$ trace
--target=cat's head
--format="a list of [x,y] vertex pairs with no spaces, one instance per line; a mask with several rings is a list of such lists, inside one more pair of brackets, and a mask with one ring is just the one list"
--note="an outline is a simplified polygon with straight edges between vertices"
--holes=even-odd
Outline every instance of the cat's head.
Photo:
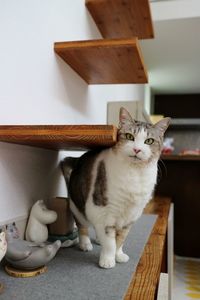
[[170,122],[170,118],[164,118],[155,124],[137,121],[134,120],[129,113],[125,108],[121,108],[119,116],[118,140],[117,147],[118,151],[126,157],[133,163],[142,164],[145,162],[149,162],[153,160],[158,160],[162,149],[163,141],[163,137],[165,132],[168,127]]

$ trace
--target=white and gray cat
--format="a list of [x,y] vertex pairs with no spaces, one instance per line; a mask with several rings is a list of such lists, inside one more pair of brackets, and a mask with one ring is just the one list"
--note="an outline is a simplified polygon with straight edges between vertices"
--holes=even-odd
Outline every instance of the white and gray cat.
[[76,220],[79,231],[79,244],[81,249],[85,251],[92,250],[92,245],[88,233],[88,227],[91,223],[95,229],[97,237],[102,247],[99,262],[99,266],[103,268],[110,268],[114,267],[116,262],[127,262],[129,258],[123,251],[122,247],[132,224],[140,217],[145,206],[151,198],[157,178],[157,163],[162,149],[163,139],[163,135],[169,124],[171,118],[165,118],[154,125],[147,123],[133,120],[126,109],[122,108],[120,110],[118,134],[118,141],[115,146],[106,149],[94,150],[87,152],[79,158],[66,157],[61,163],[62,170],[67,184],[70,200],[70,206]]

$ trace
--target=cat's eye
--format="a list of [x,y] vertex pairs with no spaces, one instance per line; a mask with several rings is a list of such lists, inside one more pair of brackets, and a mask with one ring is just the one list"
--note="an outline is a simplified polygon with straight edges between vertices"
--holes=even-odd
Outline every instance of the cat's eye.
[[130,133],[126,133],[126,135],[125,133],[126,139],[134,141],[134,136],[131,134]]
[[150,145],[154,143],[154,139],[153,138],[150,138],[146,139],[144,143],[148,145]]

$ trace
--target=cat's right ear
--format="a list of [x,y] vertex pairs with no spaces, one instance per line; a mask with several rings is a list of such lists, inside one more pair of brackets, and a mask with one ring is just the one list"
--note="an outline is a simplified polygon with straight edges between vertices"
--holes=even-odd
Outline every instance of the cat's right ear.
[[172,118],[166,117],[162,119],[155,124],[154,123],[154,128],[158,129],[163,135],[164,135],[164,134],[168,127],[170,123],[171,119]]
[[134,123],[134,121],[128,111],[123,107],[120,108],[119,117],[119,128],[120,128],[125,125],[127,125],[131,123]]

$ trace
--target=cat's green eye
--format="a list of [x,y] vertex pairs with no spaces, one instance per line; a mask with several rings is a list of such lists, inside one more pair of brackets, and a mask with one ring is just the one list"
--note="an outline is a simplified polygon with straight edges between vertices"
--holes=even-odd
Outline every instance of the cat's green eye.
[[148,145],[150,145],[154,143],[154,139],[153,138],[150,138],[146,139],[144,143]]
[[131,134],[130,133],[126,133],[126,135],[125,133],[126,139],[134,141],[134,136]]

